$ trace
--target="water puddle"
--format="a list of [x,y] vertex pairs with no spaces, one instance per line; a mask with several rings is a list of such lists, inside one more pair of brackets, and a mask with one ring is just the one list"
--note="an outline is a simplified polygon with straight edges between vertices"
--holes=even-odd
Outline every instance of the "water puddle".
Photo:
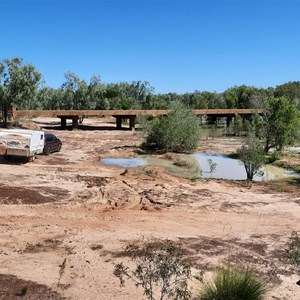
[[122,167],[127,168],[132,168],[136,167],[143,166],[147,165],[147,163],[144,159],[134,158],[103,158],[102,157],[101,162],[108,165],[113,165]]
[[[234,180],[247,180],[246,172],[244,166],[240,160],[234,159],[221,154],[214,154],[196,153],[192,155],[197,159],[201,169],[200,173],[200,177],[205,178],[225,179]],[[290,176],[293,176],[295,173],[287,171],[281,168],[269,165],[266,165],[259,170],[262,172],[263,176],[254,176],[254,181],[266,181],[279,179]]]
[[[195,153],[191,155],[185,155],[177,156],[189,162],[189,168],[184,168],[176,166],[172,160],[168,160],[161,158],[146,157],[144,158],[102,158],[100,161],[104,164],[118,166],[125,168],[131,168],[149,165],[152,166],[159,166],[166,167],[174,175],[185,177],[191,177],[198,176],[202,178],[224,179],[231,180],[246,180],[247,176],[244,166],[241,161],[225,156],[227,155],[217,154]],[[267,181],[279,179],[292,176],[298,176],[297,174],[275,166],[267,165],[260,169],[262,176],[255,175],[254,180],[256,181]]]

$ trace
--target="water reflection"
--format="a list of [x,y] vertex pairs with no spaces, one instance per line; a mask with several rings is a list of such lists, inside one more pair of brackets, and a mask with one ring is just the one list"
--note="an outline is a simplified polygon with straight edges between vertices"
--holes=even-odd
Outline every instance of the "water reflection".
[[143,166],[147,165],[147,162],[145,160],[136,158],[103,158],[102,157],[101,162],[108,165],[114,165],[126,168],[131,168],[136,167]]
[[[247,178],[246,173],[244,166],[240,160],[230,158],[224,155],[220,154],[214,154],[196,153],[192,155],[197,159],[197,161],[201,168],[200,176],[204,178],[228,179],[233,180],[244,180]],[[282,169],[271,165],[267,165],[260,169],[263,176],[254,176],[254,180],[258,181],[273,180],[282,178],[290,175],[290,172],[286,172]],[[214,166],[214,168],[211,167]]]
[[[226,156],[221,154],[216,154],[197,153],[190,155],[195,158],[195,164],[199,163],[200,171],[199,176],[203,178],[225,179],[232,180],[247,180],[246,172],[244,166],[241,161]],[[131,168],[149,165],[163,166],[171,170],[174,166],[174,162],[165,159],[146,157],[148,158],[102,158],[101,162],[105,164],[119,166],[125,168]],[[284,178],[290,176],[297,176],[297,174],[271,165],[267,165],[260,169],[263,176],[254,176],[254,181],[266,181]],[[199,168],[195,168],[196,173],[198,173]],[[182,169],[179,173],[183,173]]]

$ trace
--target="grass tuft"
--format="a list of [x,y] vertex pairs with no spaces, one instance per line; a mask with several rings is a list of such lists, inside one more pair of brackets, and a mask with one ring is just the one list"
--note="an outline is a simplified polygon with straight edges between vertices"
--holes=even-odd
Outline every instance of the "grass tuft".
[[262,300],[266,292],[266,285],[253,271],[246,269],[221,268],[217,270],[214,280],[203,287],[198,298],[195,299],[202,300]]

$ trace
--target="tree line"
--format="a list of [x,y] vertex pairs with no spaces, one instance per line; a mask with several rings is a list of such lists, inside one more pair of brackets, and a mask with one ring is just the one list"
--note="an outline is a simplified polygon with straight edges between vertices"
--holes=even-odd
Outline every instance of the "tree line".
[[24,64],[22,58],[15,58],[0,60],[0,106],[5,116],[11,107],[18,109],[39,109],[43,110],[68,109],[72,110],[81,109],[104,109],[169,109],[173,103],[178,102],[191,109],[215,109],[248,108],[259,108],[264,107],[265,103],[271,98],[286,97],[288,101],[300,109],[300,81],[290,82],[275,87],[261,88],[243,85],[231,87],[221,93],[208,91],[196,91],[189,93],[180,94],[174,93],[156,94],[153,87],[146,81],[140,81],[112,83],[103,83],[99,75],[93,75],[89,81],[79,78],[74,72],[68,72],[63,75],[65,79],[59,88],[50,87],[46,85],[42,75],[32,64]]

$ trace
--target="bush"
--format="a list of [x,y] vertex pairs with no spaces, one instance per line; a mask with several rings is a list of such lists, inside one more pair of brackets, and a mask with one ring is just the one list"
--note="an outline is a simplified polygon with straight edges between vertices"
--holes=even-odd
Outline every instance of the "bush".
[[250,134],[247,138],[244,145],[237,151],[239,158],[243,163],[246,171],[247,176],[247,180],[253,180],[254,175],[262,175],[261,171],[260,173],[260,168],[263,166],[265,159],[263,147],[260,142],[254,135]]
[[144,128],[146,135],[146,140],[143,144],[142,147],[155,150],[171,151],[178,152],[190,151],[196,149],[198,145],[200,136],[200,130],[199,119],[192,111],[181,106],[179,106],[169,111],[169,112],[166,116],[162,116],[154,119],[150,124]]
[[263,299],[263,297],[266,292],[266,285],[253,271],[245,269],[240,269],[222,268],[217,271],[215,276],[214,281],[210,283],[205,285],[200,293],[200,296],[195,299],[202,300],[258,300]]
[[267,156],[267,163],[270,164],[280,159],[281,157],[280,153],[278,151],[274,151],[270,154],[272,155]]
[[151,300],[160,299],[172,299],[177,300],[181,299],[186,300],[191,298],[191,294],[188,290],[187,282],[191,275],[190,266],[183,259],[183,249],[177,244],[168,240],[164,241],[155,240],[145,243],[136,242],[127,246],[125,252],[136,265],[135,269],[131,270],[122,263],[115,265],[114,275],[118,277],[122,286],[125,282],[125,278],[131,279],[137,286],[141,286],[144,290],[144,293],[147,298]]
[[287,245],[286,253],[286,257],[298,270],[298,271],[300,275],[300,237],[297,232],[292,232],[292,234],[289,241]]

